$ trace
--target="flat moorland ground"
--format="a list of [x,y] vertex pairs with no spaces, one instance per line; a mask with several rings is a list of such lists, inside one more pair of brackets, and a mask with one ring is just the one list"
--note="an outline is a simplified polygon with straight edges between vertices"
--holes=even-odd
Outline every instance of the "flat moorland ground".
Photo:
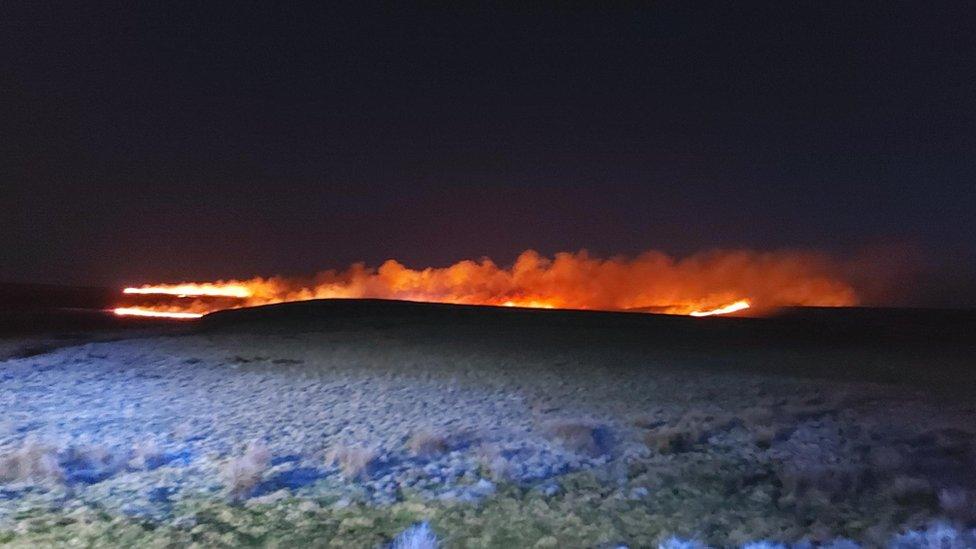
[[57,330],[9,335],[3,340],[10,348],[0,365],[0,542],[16,546],[98,545],[383,547],[410,525],[427,521],[445,547],[656,547],[673,536],[715,546],[740,546],[754,540],[846,546],[925,546],[925,532],[952,530],[962,544],[976,516],[976,379],[973,375],[976,315],[966,311],[801,309],[762,319],[672,317],[647,314],[528,310],[336,299],[216,313],[191,324],[142,326],[139,330],[60,339]]

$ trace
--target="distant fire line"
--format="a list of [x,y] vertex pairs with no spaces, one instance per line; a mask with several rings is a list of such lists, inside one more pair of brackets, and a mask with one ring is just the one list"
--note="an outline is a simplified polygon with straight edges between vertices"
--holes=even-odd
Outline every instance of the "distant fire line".
[[[117,307],[113,312],[119,316],[137,316],[186,320],[199,318],[206,314],[222,309],[213,310],[206,313],[184,312],[163,311],[140,307]],[[752,306],[748,299],[743,299],[718,308],[707,310],[696,310],[685,313],[665,311],[661,314],[667,314],[683,316],[702,317],[723,315],[748,309]],[[556,309],[553,305],[538,301],[521,302],[507,301],[501,304],[506,307],[519,308]],[[214,294],[174,293],[166,291],[154,292],[148,289],[138,292],[123,292],[128,293],[174,295],[179,298],[196,297],[203,295],[210,296]]]
[[123,294],[160,295],[170,295],[180,297],[230,297],[242,299],[248,298],[252,295],[249,289],[243,286],[235,285],[222,286],[191,284],[182,284],[164,288],[148,286],[140,287],[128,287],[123,290]]
[[194,319],[202,317],[203,313],[183,312],[173,312],[159,311],[137,307],[118,307],[112,311],[118,316],[133,316],[176,319]]
[[258,277],[195,283],[149,284],[122,289],[127,299],[119,303],[121,314],[175,318],[194,318],[220,310],[320,299],[381,299],[452,304],[605,311],[638,311],[699,317],[735,314],[755,315],[784,306],[853,306],[859,301],[855,288],[844,278],[844,264],[816,251],[788,250],[766,252],[750,250],[711,250],[679,258],[651,249],[633,257],[617,256],[605,259],[592,256],[587,251],[563,252],[547,257],[528,249],[507,267],[488,259],[462,260],[444,267],[411,268],[391,258],[375,268],[358,262],[342,270],[324,270],[310,277]]

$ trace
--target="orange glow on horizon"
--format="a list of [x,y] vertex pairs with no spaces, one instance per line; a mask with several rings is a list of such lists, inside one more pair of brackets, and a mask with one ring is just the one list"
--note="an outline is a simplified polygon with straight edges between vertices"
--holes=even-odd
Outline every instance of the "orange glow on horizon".
[[329,270],[307,278],[274,277],[195,283],[160,284],[126,288],[122,292],[130,298],[116,314],[178,318],[195,318],[218,310],[306,300],[338,298],[369,298],[457,304],[535,308],[649,312],[704,317],[746,311],[750,314],[784,306],[851,306],[859,302],[854,288],[842,278],[837,262],[820,253],[799,251],[759,252],[746,250],[710,251],[678,259],[658,251],[647,251],[635,257],[595,258],[585,251],[559,253],[550,258],[529,250],[522,253],[510,267],[500,267],[489,259],[463,260],[447,267],[412,269],[392,259],[373,269],[359,263],[341,271]]

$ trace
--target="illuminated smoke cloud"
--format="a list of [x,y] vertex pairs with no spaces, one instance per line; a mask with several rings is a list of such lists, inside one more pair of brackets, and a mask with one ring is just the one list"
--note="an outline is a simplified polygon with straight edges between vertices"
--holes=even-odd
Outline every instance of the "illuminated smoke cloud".
[[276,277],[197,283],[161,284],[125,289],[126,294],[170,297],[168,302],[141,308],[125,307],[131,315],[141,310],[156,313],[205,313],[220,309],[324,298],[379,298],[444,303],[600,310],[634,310],[703,316],[749,309],[753,313],[784,306],[849,306],[859,303],[855,289],[843,278],[841,265],[824,254],[805,251],[760,252],[747,250],[709,251],[679,259],[657,251],[647,251],[635,257],[595,258],[585,251],[559,253],[550,259],[530,250],[523,252],[511,267],[500,267],[489,259],[459,261],[449,267],[412,269],[392,259],[373,269],[357,263],[342,271],[327,270],[310,279]]

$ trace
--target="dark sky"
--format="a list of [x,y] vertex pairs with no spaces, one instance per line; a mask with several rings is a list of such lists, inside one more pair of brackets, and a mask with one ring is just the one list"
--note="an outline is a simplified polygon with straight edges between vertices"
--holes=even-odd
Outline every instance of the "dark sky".
[[586,248],[601,256],[657,248],[680,255],[711,247],[813,247],[844,255],[899,245],[921,250],[937,284],[965,286],[976,269],[976,46],[971,5],[938,3],[814,3],[794,5],[656,3],[646,10],[343,12],[294,5],[263,9],[173,7],[167,2],[102,8],[87,2],[65,11],[34,2],[2,9],[0,93],[0,280],[99,284],[312,272],[361,260],[374,265],[392,256],[416,267],[487,255],[505,263],[526,247],[545,253]]

